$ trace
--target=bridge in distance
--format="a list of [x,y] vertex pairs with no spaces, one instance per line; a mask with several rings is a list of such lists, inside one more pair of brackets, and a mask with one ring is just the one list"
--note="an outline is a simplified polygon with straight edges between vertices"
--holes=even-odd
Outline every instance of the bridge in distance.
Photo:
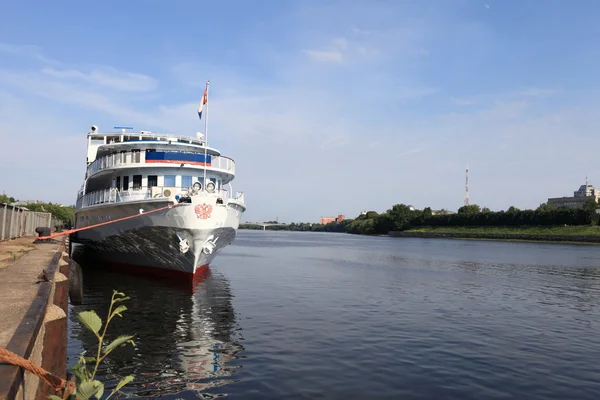
[[266,230],[266,227],[271,226],[283,226],[287,225],[285,223],[271,222],[245,222],[242,224],[239,225],[257,225],[262,227],[262,230]]

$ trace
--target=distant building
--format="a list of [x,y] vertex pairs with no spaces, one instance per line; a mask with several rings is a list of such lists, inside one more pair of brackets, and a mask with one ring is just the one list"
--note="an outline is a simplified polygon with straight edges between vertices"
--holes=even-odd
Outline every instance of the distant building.
[[341,215],[341,214],[336,217],[321,217],[320,220],[320,224],[326,224],[331,222],[335,222],[337,223],[341,222],[345,219],[344,215]]
[[449,211],[445,209],[442,209],[438,210],[432,210],[432,215],[445,215],[454,214],[454,212]]
[[587,184],[587,178],[586,181],[586,185],[581,185],[577,191],[574,191],[574,196],[572,197],[549,198],[547,203],[552,206],[556,208],[560,207],[575,208],[582,208],[586,202],[592,199],[598,203],[600,196],[600,191],[596,188],[591,185]]

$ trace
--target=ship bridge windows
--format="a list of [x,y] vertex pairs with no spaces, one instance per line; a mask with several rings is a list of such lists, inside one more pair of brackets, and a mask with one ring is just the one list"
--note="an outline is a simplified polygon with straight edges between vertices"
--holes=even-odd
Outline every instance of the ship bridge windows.
[[148,175],[147,186],[150,187],[154,187],[158,186],[158,176],[156,175]]
[[142,185],[142,175],[133,175],[133,189],[141,189]]
[[182,186],[183,188],[187,188],[192,186],[192,182],[193,178],[192,176],[182,176]]
[[141,151],[139,150],[133,150],[132,153],[132,162],[136,163],[140,163],[141,161]]
[[176,185],[176,176],[174,175],[164,175],[164,186],[167,187],[175,187]]

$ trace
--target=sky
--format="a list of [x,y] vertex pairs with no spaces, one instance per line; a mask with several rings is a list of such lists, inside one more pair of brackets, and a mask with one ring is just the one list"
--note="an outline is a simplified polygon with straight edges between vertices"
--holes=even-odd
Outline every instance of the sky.
[[321,216],[344,214],[351,219],[365,209],[383,212],[396,204],[457,210],[465,202],[465,167],[469,168],[470,203],[493,209],[535,208],[549,197],[570,196],[586,179],[600,187],[600,78],[600,1],[531,0],[361,0],[161,1],[43,2],[5,2],[0,13],[0,191],[20,199],[74,204],[85,173],[86,134],[92,124],[104,131],[123,125],[142,130],[194,136],[205,129],[196,112],[206,80],[210,80],[208,143],[237,162],[233,191],[244,191],[248,208],[242,221],[317,222]]

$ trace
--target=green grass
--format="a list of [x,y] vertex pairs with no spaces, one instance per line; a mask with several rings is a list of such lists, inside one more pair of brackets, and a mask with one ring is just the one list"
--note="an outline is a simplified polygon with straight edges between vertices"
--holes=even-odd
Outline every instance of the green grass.
[[565,226],[535,227],[528,226],[520,227],[493,227],[423,227],[407,230],[407,232],[422,232],[445,233],[500,234],[527,234],[550,235],[595,235],[600,236],[600,226]]

